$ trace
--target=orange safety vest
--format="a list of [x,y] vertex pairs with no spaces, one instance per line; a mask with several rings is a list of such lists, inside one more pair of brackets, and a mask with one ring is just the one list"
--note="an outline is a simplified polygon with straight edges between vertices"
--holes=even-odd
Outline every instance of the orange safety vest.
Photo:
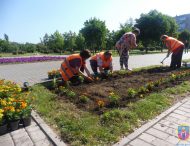
[[178,47],[179,49],[182,45],[183,46],[185,45],[180,41],[172,37],[168,37],[167,39],[166,37],[166,41],[169,46],[167,46],[170,50],[172,52],[177,52],[178,51]]
[[73,60],[74,59],[80,59],[81,63],[80,62],[80,66],[79,68],[83,67],[81,66],[83,65],[81,56],[78,54],[75,54],[71,55],[65,58],[65,59],[61,65],[60,72],[61,75],[64,81],[67,81],[71,78],[76,74],[78,73],[78,70],[77,70],[69,65],[69,61]]
[[91,61],[92,60],[98,61],[97,60],[99,57],[101,59],[103,64],[102,65],[103,68],[108,68],[109,67],[111,62],[112,62],[112,57],[109,58],[111,59],[106,60],[104,54],[104,52],[99,52],[101,53],[98,53],[95,55],[91,57]]

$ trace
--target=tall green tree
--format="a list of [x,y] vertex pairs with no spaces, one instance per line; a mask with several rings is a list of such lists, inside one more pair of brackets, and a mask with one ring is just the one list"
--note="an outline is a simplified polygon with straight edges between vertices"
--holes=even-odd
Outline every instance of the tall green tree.
[[4,34],[4,39],[8,42],[9,42],[9,38],[7,34]]
[[44,37],[43,38],[43,43],[46,47],[47,45],[47,51],[49,52],[53,52],[58,53],[62,51],[64,51],[64,39],[62,35],[62,34],[57,31],[55,33],[50,35],[50,36],[47,34],[46,33]]
[[63,35],[65,42],[65,43],[64,47],[69,51],[74,52],[74,51],[76,47],[76,33],[74,33],[71,31],[67,32],[69,33],[65,32]]
[[160,42],[160,36],[164,34],[172,36],[175,36],[177,33],[177,29],[178,27],[176,22],[175,19],[167,15],[165,15],[161,13],[156,10],[152,10],[147,14],[141,14],[140,18],[138,19],[136,19],[136,24],[135,26],[139,28],[141,32],[139,38],[142,42],[145,47],[151,46],[154,45],[158,45]]
[[81,33],[79,33],[76,38],[76,49],[79,50],[83,50],[85,47],[85,39]]
[[105,48],[106,42],[106,37],[107,29],[105,23],[105,21],[102,21],[96,18],[91,18],[91,19],[86,21],[85,23],[84,21],[84,27],[80,30],[80,34],[81,32],[83,36],[84,36],[87,47],[96,52],[99,49]]
[[178,37],[179,39],[180,40],[185,43],[186,39],[189,43],[190,39],[190,31],[186,30],[185,30],[181,32],[180,32]]

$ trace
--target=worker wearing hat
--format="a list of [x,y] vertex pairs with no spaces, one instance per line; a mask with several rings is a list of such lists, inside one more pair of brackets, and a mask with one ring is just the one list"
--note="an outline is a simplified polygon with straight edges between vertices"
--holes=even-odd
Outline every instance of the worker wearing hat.
[[128,66],[129,50],[133,48],[136,48],[137,47],[136,40],[136,35],[137,37],[140,33],[140,30],[137,28],[133,28],[135,29],[131,32],[128,32],[124,34],[123,35],[117,42],[115,46],[118,51],[118,52],[120,56],[120,66],[122,70],[123,68],[123,63],[124,65],[126,70],[129,70]]
[[166,35],[162,35],[160,39],[161,39],[168,49],[168,52],[166,57],[170,57],[168,56],[172,53],[171,61],[170,66],[171,70],[172,69],[180,68],[181,66],[182,57],[184,48],[184,44],[180,41],[172,37],[170,37]]

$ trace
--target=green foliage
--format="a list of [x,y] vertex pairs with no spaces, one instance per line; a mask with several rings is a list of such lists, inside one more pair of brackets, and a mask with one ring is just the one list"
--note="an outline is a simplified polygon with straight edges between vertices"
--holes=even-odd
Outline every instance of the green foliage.
[[80,31],[84,37],[86,42],[87,48],[89,48],[95,51],[95,52],[100,48],[105,48],[106,38],[107,29],[104,21],[102,21],[96,18],[91,18],[91,19],[86,21],[85,23],[84,21],[84,26]]
[[112,124],[116,122],[119,122],[124,119],[125,115],[125,113],[123,111],[115,109],[116,110],[113,110],[106,112],[101,116],[101,120],[102,124],[108,124],[112,123]]
[[129,98],[133,98],[137,95],[137,91],[135,89],[131,88],[130,87],[127,91],[128,95]]
[[62,35],[57,30],[55,33],[49,36],[50,35],[46,34],[45,35],[43,38],[42,43],[46,46],[48,51],[51,52],[59,53],[59,52],[63,51],[64,47],[63,49],[64,45],[64,39]]
[[112,92],[111,92],[108,97],[109,100],[111,105],[113,105],[113,106],[118,104],[119,101],[121,97],[118,95]]
[[79,33],[76,38],[76,50],[84,50],[85,46],[85,39],[81,33]]
[[89,100],[90,99],[86,96],[84,95],[80,95],[82,96],[79,96],[79,101],[83,103],[87,103]]
[[142,42],[145,47],[151,46],[155,46],[155,45],[159,46],[160,44],[160,36],[164,34],[166,34],[170,36],[173,36],[177,34],[177,24],[174,18],[171,17],[163,14],[155,10],[151,10],[148,14],[141,14],[140,18],[136,20],[136,24],[135,26],[139,28],[141,30],[141,34],[140,34],[139,38]]
[[73,98],[76,96],[76,93],[72,91],[68,90],[66,93],[67,96]]
[[147,93],[147,88],[146,88],[143,86],[139,88],[138,92],[139,94],[143,94]]
[[65,42],[64,49],[65,47],[67,51],[74,52],[74,51],[76,47],[76,33],[74,33],[71,31],[67,32],[69,33],[65,32],[63,35]]
[[153,89],[154,87],[154,83],[152,82],[150,82],[146,84],[146,87],[149,91]]
[[119,140],[120,137],[129,133],[133,130],[139,126],[140,121],[143,121],[151,119],[169,107],[177,98],[173,99],[170,95],[174,93],[178,96],[183,94],[190,90],[190,85],[189,81],[184,83],[173,88],[169,88],[158,93],[147,95],[143,100],[139,100],[134,102],[130,102],[128,108],[116,109],[111,109],[100,116],[87,111],[81,109],[76,107],[73,103],[62,100],[56,98],[57,95],[53,94],[47,89],[40,85],[36,85],[32,87],[32,92],[31,96],[35,96],[37,97],[34,102],[35,108],[43,117],[50,125],[55,125],[54,128],[60,132],[62,139],[70,145],[112,145]]
[[190,39],[190,31],[189,30],[185,30],[181,32],[180,32],[178,37],[179,41],[180,39],[184,44],[187,40],[189,43]]

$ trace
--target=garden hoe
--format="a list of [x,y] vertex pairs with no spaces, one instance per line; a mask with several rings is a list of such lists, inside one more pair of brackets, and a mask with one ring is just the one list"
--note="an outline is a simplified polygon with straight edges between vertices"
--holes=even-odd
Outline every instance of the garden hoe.
[[166,56],[160,63],[163,65],[165,59],[169,57]]

